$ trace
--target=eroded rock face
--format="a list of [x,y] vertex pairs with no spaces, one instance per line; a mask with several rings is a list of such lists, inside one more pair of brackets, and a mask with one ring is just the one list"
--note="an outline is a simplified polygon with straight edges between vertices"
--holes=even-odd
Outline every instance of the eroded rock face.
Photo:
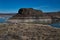
[[15,17],[19,17],[23,15],[24,16],[42,16],[43,14],[44,13],[40,10],[38,10],[31,8],[23,8],[19,9],[17,14],[13,16]]
[[19,9],[18,13],[21,14],[31,15],[34,14],[35,15],[36,14],[40,14],[41,16],[42,12],[41,10],[37,10],[32,8],[22,8],[20,9]]

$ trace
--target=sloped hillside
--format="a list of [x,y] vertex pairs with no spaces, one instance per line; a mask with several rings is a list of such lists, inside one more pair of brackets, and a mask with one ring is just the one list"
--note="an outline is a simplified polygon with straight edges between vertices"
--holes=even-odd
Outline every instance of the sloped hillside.
[[57,29],[52,27],[48,25],[38,24],[32,24],[22,23],[19,23],[15,24],[4,24],[0,25],[0,40],[60,40],[60,29]]

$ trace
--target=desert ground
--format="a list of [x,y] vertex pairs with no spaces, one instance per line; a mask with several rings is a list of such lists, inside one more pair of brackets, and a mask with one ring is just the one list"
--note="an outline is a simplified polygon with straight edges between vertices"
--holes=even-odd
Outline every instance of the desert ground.
[[2,23],[4,24],[0,23],[0,40],[60,40],[60,29],[52,27],[53,26],[40,24],[35,24],[21,23]]

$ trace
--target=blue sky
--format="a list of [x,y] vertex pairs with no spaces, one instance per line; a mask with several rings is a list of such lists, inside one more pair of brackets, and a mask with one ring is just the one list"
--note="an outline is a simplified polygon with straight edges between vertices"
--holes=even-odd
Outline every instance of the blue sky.
[[44,12],[49,12],[56,11],[60,11],[60,0],[0,0],[0,13],[17,13],[20,8],[32,8],[36,9],[41,10]]

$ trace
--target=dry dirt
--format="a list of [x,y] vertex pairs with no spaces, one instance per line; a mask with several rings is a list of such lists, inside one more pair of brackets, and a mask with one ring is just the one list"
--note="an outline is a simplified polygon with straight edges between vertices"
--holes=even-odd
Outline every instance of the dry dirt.
[[22,23],[19,23],[15,24],[0,24],[0,40],[60,40],[60,29],[54,28],[48,25],[38,24],[32,24]]

